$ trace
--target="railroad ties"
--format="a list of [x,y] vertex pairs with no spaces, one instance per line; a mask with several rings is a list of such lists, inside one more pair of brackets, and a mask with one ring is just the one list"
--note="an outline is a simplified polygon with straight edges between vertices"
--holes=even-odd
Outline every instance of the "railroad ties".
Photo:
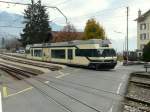
[[41,63],[39,60],[39,62],[35,61],[37,62],[31,62],[34,60],[30,60],[28,59],[24,60],[21,58],[17,58],[19,59],[15,58],[9,56],[11,55],[1,54],[0,57],[1,58],[5,60],[12,61],[12,62],[16,62],[24,64],[26,64],[39,67],[46,68],[52,71],[56,71],[62,69],[62,67],[54,65],[48,65],[48,63],[46,64]]
[[132,73],[130,78],[129,81],[129,82],[126,95],[125,98],[124,112],[150,112],[150,73],[144,73],[140,72],[142,73]]
[[10,75],[14,78],[15,78],[19,80],[26,79],[24,78],[29,78],[35,76],[39,75],[38,74],[30,71],[28,71],[21,69],[9,66],[2,64],[0,64],[0,69],[4,71]]

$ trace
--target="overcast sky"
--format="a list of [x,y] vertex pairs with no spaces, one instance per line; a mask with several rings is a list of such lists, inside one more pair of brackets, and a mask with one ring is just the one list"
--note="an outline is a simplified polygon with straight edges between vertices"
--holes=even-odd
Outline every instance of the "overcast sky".
[[[69,22],[71,22],[78,29],[83,30],[86,22],[89,18],[94,18],[105,28],[107,36],[112,42],[114,47],[119,51],[123,50],[123,45],[125,38],[126,34],[126,7],[129,6],[129,46],[130,50],[132,50],[136,49],[136,37],[137,33],[136,26],[136,21],[133,20],[137,18],[137,16],[138,10],[141,9],[142,13],[147,12],[150,8],[150,0],[42,0],[42,4],[51,6],[55,6],[59,7],[68,18]],[[8,4],[0,3],[0,11],[6,11],[14,13],[22,14],[25,7],[25,6],[14,5]],[[51,20],[57,24],[63,25],[65,24],[65,20],[56,10],[52,9],[48,9],[49,15]],[[25,3],[29,3],[32,1],[30,0],[2,0],[5,1],[18,2]],[[123,32],[121,33],[115,33],[117,32]],[[36,3],[37,0],[35,0]]]

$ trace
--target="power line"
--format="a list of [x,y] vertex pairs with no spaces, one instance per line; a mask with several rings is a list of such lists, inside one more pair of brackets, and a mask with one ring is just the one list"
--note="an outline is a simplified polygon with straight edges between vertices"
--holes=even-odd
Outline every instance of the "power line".
[[[54,6],[46,6],[45,4],[45,7],[55,9],[59,12],[60,12],[61,16],[62,14],[65,19],[66,23],[68,23],[68,21],[67,17],[58,7]],[[0,0],[0,3],[15,4],[16,6],[16,4],[21,5],[27,5],[27,6],[32,4],[23,3],[15,2],[2,1]]]
[[1,3],[13,4],[17,5],[15,4],[22,5],[32,5],[30,4],[25,3],[15,2],[3,1],[0,0]]
[[20,29],[25,27],[17,26],[0,26],[0,27],[4,27],[7,28],[5,27],[10,28],[20,28]]
[[64,4],[73,0],[68,0],[70,1],[66,0],[64,1],[63,1],[59,3],[54,4],[55,6]]
[[108,14],[104,12],[110,12],[108,11],[113,12],[113,10],[120,9],[122,8],[123,10],[125,6],[126,8],[126,4],[124,3],[128,2],[128,0],[124,0],[123,3],[123,5],[119,7],[110,8],[99,11],[92,13],[87,14],[75,17],[72,18],[75,18],[88,17],[94,16],[105,15],[100,13],[103,13]]
[[[103,15],[107,14],[105,13],[106,11],[109,12],[110,11],[111,12],[116,9],[125,8],[123,7],[120,7],[116,8],[111,8],[100,11],[94,12],[96,13],[91,13],[83,15],[70,18],[70,19],[83,18],[87,18],[101,15]],[[104,13],[105,14],[103,14],[103,13]]]

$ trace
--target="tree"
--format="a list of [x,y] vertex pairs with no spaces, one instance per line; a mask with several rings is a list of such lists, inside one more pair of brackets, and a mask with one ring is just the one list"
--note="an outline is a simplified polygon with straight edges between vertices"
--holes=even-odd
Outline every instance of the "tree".
[[143,60],[147,62],[150,62],[150,42],[146,45],[145,46],[143,50]]
[[105,39],[106,37],[104,29],[101,25],[100,27],[100,24],[98,22],[97,23],[95,19],[89,19],[86,24],[84,31],[84,39]]
[[41,1],[39,0],[38,1],[38,2],[34,4],[34,3],[28,6],[28,8],[24,10],[24,20],[25,28],[23,30],[23,34],[22,32],[20,41],[22,42],[23,46],[26,46],[28,44],[40,43],[49,41],[49,38],[52,38],[48,36],[51,34],[49,34],[51,31],[51,29],[49,25],[48,12],[47,14],[46,9],[45,7],[41,5]]
[[56,37],[55,35],[55,38],[53,40],[54,42],[58,42],[67,41],[77,40],[79,36],[77,32],[75,27],[73,27],[75,26],[69,23],[65,26],[64,26],[63,30],[58,33]]

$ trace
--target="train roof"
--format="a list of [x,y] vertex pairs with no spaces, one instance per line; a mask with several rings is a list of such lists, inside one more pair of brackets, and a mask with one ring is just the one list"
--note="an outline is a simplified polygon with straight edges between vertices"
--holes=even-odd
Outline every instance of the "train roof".
[[37,44],[29,45],[26,46],[26,48],[35,47],[35,48],[38,47],[52,47],[59,46],[57,47],[62,46],[67,46],[65,47],[70,46],[80,45],[87,44],[98,44],[103,47],[103,46],[110,45],[111,44],[110,40],[106,39],[108,40],[95,39],[91,39],[89,40],[77,40],[65,42],[50,43]]

